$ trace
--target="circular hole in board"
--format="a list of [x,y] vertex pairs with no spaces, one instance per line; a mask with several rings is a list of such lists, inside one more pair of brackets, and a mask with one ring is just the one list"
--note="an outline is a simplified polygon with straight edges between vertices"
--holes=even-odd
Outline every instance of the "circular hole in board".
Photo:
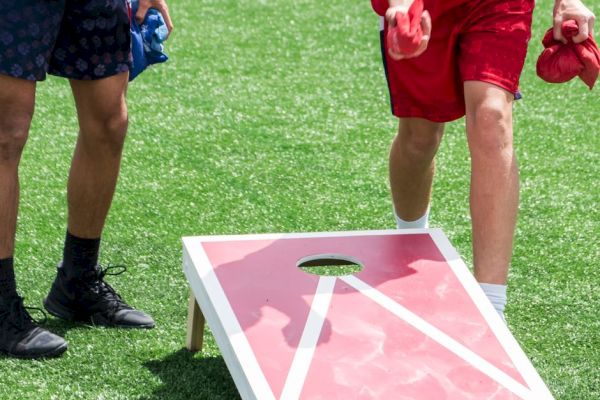
[[304,257],[297,262],[297,267],[308,273],[321,276],[341,276],[352,275],[362,271],[364,267],[362,263],[355,258],[343,255],[335,254],[318,254]]

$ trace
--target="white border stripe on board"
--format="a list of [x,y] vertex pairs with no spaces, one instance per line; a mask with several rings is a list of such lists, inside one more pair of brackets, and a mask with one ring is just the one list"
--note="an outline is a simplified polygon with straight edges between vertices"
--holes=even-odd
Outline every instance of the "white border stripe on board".
[[518,372],[522,375],[525,381],[539,400],[550,400],[555,399],[539,375],[522,349],[505,324],[501,319],[477,283],[457,252],[445,236],[441,231],[432,231],[431,237],[451,268],[490,327],[500,343],[510,358]]
[[336,281],[336,277],[326,276],[321,276],[319,281],[316,293],[313,300],[308,318],[286,380],[280,399],[283,400],[295,400],[299,398],[307,376],[309,369],[330,305]]
[[193,243],[189,239],[184,241],[187,251],[208,295],[225,330],[228,339],[254,393],[257,399],[275,400],[275,397],[269,384],[259,364],[247,338],[239,323],[222,287],[200,242]]
[[523,399],[539,400],[530,390],[465,346],[455,340],[417,315],[413,313],[381,292],[354,276],[346,276],[339,278],[357,290],[361,293],[426,335],[482,372]]
[[183,240],[196,240],[202,242],[209,242],[259,240],[299,239],[304,238],[319,238],[342,237],[367,236],[396,236],[416,234],[425,234],[429,235],[431,231],[440,230],[439,229],[394,229],[382,230],[360,231],[321,232],[295,233],[275,233],[253,234],[231,235],[205,236],[192,236],[184,237]]

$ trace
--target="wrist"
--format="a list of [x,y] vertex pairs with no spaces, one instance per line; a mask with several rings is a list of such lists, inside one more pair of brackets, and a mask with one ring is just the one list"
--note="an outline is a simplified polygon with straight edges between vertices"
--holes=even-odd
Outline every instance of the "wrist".
[[[389,0],[389,6],[390,8],[400,6],[404,7],[408,7],[412,4],[414,0]],[[555,0],[558,1],[560,0]]]

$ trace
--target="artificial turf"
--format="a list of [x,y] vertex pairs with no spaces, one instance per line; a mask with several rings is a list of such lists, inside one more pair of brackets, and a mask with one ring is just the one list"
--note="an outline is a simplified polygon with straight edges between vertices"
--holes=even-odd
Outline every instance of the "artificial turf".
[[[128,273],[110,280],[128,302],[154,315],[158,326],[150,331],[96,329],[50,319],[46,326],[67,338],[71,347],[61,359],[28,361],[0,358],[0,399],[235,399],[238,394],[212,337],[207,335],[204,353],[195,355],[183,350],[188,289],[181,268],[181,236],[192,235],[381,229],[394,227],[387,183],[387,151],[397,123],[390,114],[380,58],[378,20],[367,1],[171,0],[170,6],[176,29],[166,48],[172,60],[143,74],[129,87],[130,127],[119,185],[103,238],[101,260],[108,264],[128,264]],[[508,325],[557,399],[600,399],[600,224],[600,134],[600,87],[590,93],[580,81],[551,86],[535,78],[535,59],[541,48],[541,36],[551,21],[551,1],[537,1],[533,37],[521,84],[524,97],[515,107],[515,142],[521,168],[521,208],[509,286]],[[29,305],[38,306],[49,289],[61,251],[65,228],[66,178],[78,128],[67,82],[52,78],[39,85],[36,114],[20,170],[22,192],[16,252],[16,268],[20,290]],[[470,220],[468,208],[469,160],[462,120],[449,125],[438,158],[431,225],[442,228],[465,259],[470,264]],[[589,0],[590,7],[600,15],[599,3]]]

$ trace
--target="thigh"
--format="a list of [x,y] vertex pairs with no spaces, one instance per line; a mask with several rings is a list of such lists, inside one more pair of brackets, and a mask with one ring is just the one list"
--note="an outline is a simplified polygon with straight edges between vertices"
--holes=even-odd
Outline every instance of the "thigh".
[[402,133],[409,136],[422,137],[424,141],[427,138],[441,138],[445,127],[445,123],[435,122],[426,119],[418,118],[399,118],[399,132],[404,132]]
[[33,81],[15,78],[10,76],[0,74],[0,103],[2,111],[0,114],[0,141],[8,135],[12,134],[16,131],[28,131],[34,110],[36,83]]
[[528,42],[531,36],[531,25],[534,0],[483,0],[474,2],[460,37],[459,64],[462,81],[479,81],[491,83],[517,95],[519,78],[522,71],[526,55]]
[[127,0],[66,0],[65,14],[61,26],[60,32],[50,62],[49,73],[71,79],[84,80],[91,80],[104,78],[128,71],[131,63],[130,42],[130,16],[129,4]]
[[[122,120],[127,118],[126,93],[128,82],[128,75],[123,73],[103,79],[97,80],[70,80],[71,86],[75,100],[80,126],[83,128],[97,126],[98,123],[105,124],[115,120]],[[81,131],[87,131],[85,128]]]
[[0,74],[33,81],[40,81],[45,79],[51,53],[57,37],[64,9],[64,0],[49,1],[45,0],[0,0]]

